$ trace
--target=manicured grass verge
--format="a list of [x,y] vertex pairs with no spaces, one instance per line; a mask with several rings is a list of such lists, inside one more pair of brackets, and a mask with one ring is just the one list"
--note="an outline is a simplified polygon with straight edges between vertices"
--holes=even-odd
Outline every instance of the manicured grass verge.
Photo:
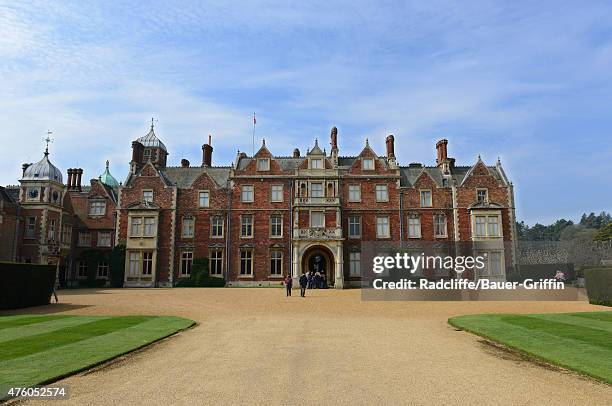
[[522,315],[502,314],[489,314],[452,317],[447,322],[455,327],[481,336],[543,361],[575,371],[612,384],[612,312],[589,312],[582,313]]
[[[103,316],[25,316],[0,317],[0,389],[15,386],[23,387],[50,382],[109,360],[171,335],[195,324],[192,320],[175,317],[136,316],[107,317]],[[6,394],[0,392],[0,399]]]

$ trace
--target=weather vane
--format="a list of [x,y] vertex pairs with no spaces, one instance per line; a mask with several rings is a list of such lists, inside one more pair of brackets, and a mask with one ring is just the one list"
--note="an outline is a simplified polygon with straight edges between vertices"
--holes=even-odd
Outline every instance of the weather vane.
[[45,154],[46,155],[48,155],[48,145],[54,141],[51,137],[51,135],[54,133],[50,130],[48,130],[47,132],[47,136],[42,140],[46,143]]

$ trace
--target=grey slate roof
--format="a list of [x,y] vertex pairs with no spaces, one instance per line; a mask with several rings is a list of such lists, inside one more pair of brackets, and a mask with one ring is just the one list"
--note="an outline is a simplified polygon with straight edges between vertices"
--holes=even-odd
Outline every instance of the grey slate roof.
[[218,186],[225,187],[230,173],[230,167],[167,167],[160,170],[170,183],[175,185],[180,188],[189,188],[192,184],[201,174],[206,173],[213,179]]
[[[297,169],[302,163],[307,158],[303,157],[274,157],[273,159],[277,162],[283,171],[293,171]],[[237,170],[244,170],[253,159],[252,157],[241,157],[238,163]]]
[[7,186],[4,190],[6,195],[11,199],[13,203],[18,203],[19,201],[19,197],[20,187],[18,186]]
[[[432,177],[438,186],[442,186],[444,176],[441,170],[437,167],[430,167],[425,166],[421,167],[400,167],[400,172],[401,186],[406,187],[411,187],[423,171]],[[460,185],[472,167],[470,166],[455,166],[451,172],[451,177],[454,181],[456,185]],[[497,181],[502,181],[502,177],[499,172],[497,166],[486,166]]]

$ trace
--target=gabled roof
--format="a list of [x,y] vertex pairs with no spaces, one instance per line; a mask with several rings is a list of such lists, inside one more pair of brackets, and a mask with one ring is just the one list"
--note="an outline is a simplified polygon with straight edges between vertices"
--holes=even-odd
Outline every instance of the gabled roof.
[[3,188],[5,193],[7,197],[11,199],[13,203],[18,203],[19,201],[20,186],[12,186],[10,185]]
[[315,139],[315,144],[313,148],[309,151],[308,150],[307,155],[325,155],[324,151],[320,149],[319,145],[318,144],[318,139]]

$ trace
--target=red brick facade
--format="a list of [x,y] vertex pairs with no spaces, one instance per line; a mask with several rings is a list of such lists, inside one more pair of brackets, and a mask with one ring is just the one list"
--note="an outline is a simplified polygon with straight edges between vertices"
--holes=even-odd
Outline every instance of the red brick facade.
[[[137,258],[144,258],[142,251],[155,252],[152,277],[126,284],[130,286],[173,286],[179,278],[188,276],[191,261],[195,258],[216,258],[215,270],[231,284],[258,285],[280,284],[284,275],[296,276],[311,265],[314,255],[323,260],[322,268],[330,285],[345,287],[357,283],[360,279],[350,263],[357,260],[362,241],[488,241],[513,242],[514,215],[512,184],[508,180],[499,162],[493,166],[487,166],[480,160],[471,167],[455,166],[454,159],[447,157],[447,141],[438,142],[436,166],[410,165],[400,167],[394,154],[394,138],[387,138],[386,156],[378,156],[367,142],[360,154],[354,157],[340,157],[334,140],[338,131],[333,129],[330,154],[322,150],[317,144],[302,157],[297,149],[292,156],[274,156],[264,144],[253,157],[239,152],[231,167],[212,166],[212,145],[204,144],[203,164],[192,166],[184,160],[179,167],[168,167],[145,158],[141,150],[148,148],[156,150],[154,156],[166,156],[165,146],[150,132],[146,147],[133,143],[132,169],[125,184],[120,190],[117,243],[127,244],[128,256],[133,252],[134,263],[126,262],[126,274],[143,269]],[[138,248],[144,237],[132,238],[129,224],[131,213],[142,213],[145,208],[158,213],[155,235],[151,235],[147,249]],[[513,264],[512,248],[502,248],[502,270]],[[150,191],[151,201],[143,207],[144,191]],[[201,208],[201,197],[207,203]],[[476,222],[480,235],[475,233]]]

